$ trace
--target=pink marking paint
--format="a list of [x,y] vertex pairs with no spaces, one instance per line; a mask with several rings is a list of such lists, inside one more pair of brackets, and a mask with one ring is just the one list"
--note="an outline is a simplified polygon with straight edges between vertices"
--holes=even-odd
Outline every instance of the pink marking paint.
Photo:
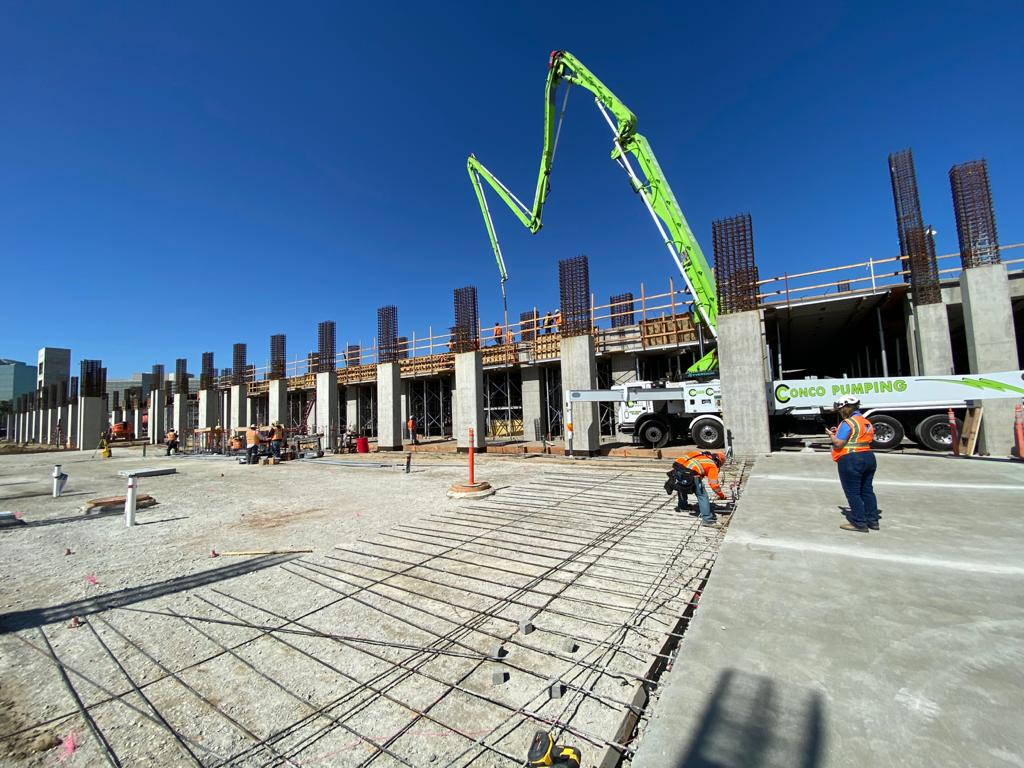
[[61,751],[59,757],[59,761],[65,761],[73,756],[78,746],[77,738],[74,732],[69,732],[68,735],[63,738],[61,744]]
[[85,581],[89,584],[94,585],[98,585],[98,580],[95,574],[87,574],[85,577]]

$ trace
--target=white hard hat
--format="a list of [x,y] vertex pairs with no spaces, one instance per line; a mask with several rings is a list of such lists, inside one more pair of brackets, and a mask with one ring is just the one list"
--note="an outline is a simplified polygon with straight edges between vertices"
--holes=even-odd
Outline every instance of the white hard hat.
[[851,406],[858,406],[860,403],[859,399],[851,395],[845,395],[838,398],[834,403],[833,408],[837,410],[842,407]]

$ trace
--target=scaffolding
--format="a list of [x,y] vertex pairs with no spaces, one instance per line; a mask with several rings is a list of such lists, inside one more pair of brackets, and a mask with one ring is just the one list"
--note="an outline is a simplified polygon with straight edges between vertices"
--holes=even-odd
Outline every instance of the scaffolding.
[[562,432],[562,426],[564,402],[564,395],[561,385],[560,367],[556,365],[547,365],[542,367],[544,382],[544,422],[541,427],[545,434],[551,437],[560,436]]
[[407,394],[410,412],[416,422],[418,434],[428,437],[450,437],[452,433],[452,383],[450,378],[424,378],[407,381]]
[[489,438],[508,438],[524,435],[523,422],[522,383],[520,370],[506,368],[499,370],[484,371],[484,408],[486,433]]

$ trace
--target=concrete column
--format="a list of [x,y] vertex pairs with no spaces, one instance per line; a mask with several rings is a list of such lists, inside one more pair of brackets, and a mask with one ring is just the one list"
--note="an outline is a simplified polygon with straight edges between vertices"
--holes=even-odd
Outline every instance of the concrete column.
[[[960,283],[970,368],[971,373],[982,373],[1015,370],[1019,367],[1013,316],[1009,293],[1006,267],[1002,264],[991,264],[965,269],[961,274]],[[980,400],[984,410],[976,452],[982,454],[1008,456],[1013,440],[1014,409],[1018,400],[1008,399]]]
[[913,306],[908,297],[904,301],[904,315],[906,339],[908,352],[908,362],[911,376],[920,376],[918,359],[920,355],[917,337],[917,329],[916,318]]
[[251,422],[247,421],[247,385],[242,384],[230,386],[230,394],[228,414],[228,427],[232,435],[235,430],[247,428]]
[[544,415],[543,380],[543,372],[540,366],[529,366],[523,365],[521,369],[524,434],[524,441],[537,441],[542,439],[545,424]]
[[173,428],[178,434],[180,445],[183,448],[185,444],[186,437],[189,432],[188,409],[188,394],[180,393],[173,394],[173,417],[172,424]]
[[612,384],[624,384],[632,382],[638,379],[636,372],[636,354],[612,354],[611,360]]
[[359,388],[356,386],[348,386],[345,388],[346,408],[346,425],[349,430],[354,430],[357,434],[361,434],[361,429],[359,423]]
[[67,417],[65,429],[67,435],[72,444],[72,447],[80,447],[78,435],[78,418],[80,410],[78,399],[69,402],[67,409]]
[[77,445],[79,449],[92,451],[98,446],[101,435],[106,427],[106,416],[103,399],[99,397],[80,397],[78,407],[77,438]]
[[269,404],[268,416],[271,423],[278,422],[285,424],[288,420],[287,379],[276,379],[269,382],[268,392]]
[[[588,335],[561,338],[561,379],[562,391],[559,396],[564,411],[564,391],[571,389],[596,389],[596,368],[595,349],[593,337]],[[572,406],[573,445],[573,456],[592,456],[599,454],[600,444],[598,406],[596,402],[576,403]]]
[[56,436],[55,436],[57,417],[57,407],[51,407],[44,411],[46,429],[45,429],[43,442],[47,444],[56,444]]
[[139,440],[144,431],[143,418],[145,411],[141,407],[133,410],[132,417],[133,415],[133,420],[132,424],[134,433],[136,440]]
[[953,371],[953,359],[947,308],[943,302],[914,307],[915,323],[915,338],[918,376],[940,375],[950,375]]
[[198,424],[199,428],[211,428],[215,427],[220,423],[219,412],[219,394],[217,390],[211,389],[201,389],[198,394]]
[[470,444],[468,433],[469,428],[474,428],[474,450],[486,451],[486,441],[484,411],[482,356],[479,351],[454,354],[455,370],[453,400],[453,423],[458,453],[468,452]]
[[338,420],[338,389],[337,376],[334,371],[316,373],[316,406],[318,431],[323,433],[323,451],[333,451],[337,446]]
[[770,434],[768,420],[767,388],[768,372],[763,331],[763,317],[760,309],[730,314],[718,317],[718,343],[723,415],[727,430],[731,433],[734,452],[739,456],[751,456],[770,453]]
[[149,400],[150,404],[148,416],[149,442],[154,445],[164,442],[166,430],[166,423],[165,392],[161,389],[156,389],[151,391]]
[[257,398],[246,395],[246,424],[257,424],[259,427],[257,414],[258,410],[257,405],[258,403]]
[[[380,451],[400,451],[403,447],[403,434],[401,418],[401,395],[402,387],[399,362],[377,364],[377,446]],[[456,355],[456,370],[458,366],[458,355]]]

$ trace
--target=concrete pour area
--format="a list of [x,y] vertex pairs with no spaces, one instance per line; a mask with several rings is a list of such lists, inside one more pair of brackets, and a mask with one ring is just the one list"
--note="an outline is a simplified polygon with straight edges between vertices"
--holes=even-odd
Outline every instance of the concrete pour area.
[[[407,475],[402,456],[333,459],[251,467],[216,458],[169,458],[118,448],[110,461],[82,452],[0,458],[0,509],[17,511],[27,524],[0,530],[4,582],[0,627],[0,765],[50,765],[63,758],[84,765],[316,765],[495,766],[521,764],[535,729],[553,729],[562,741],[582,749],[586,766],[629,762],[636,733],[659,706],[658,674],[670,664],[725,533],[672,511],[675,501],[662,488],[668,463],[601,459],[582,462],[546,457],[482,457],[476,473],[499,489],[492,498],[467,503],[448,500],[444,491],[466,477],[463,459],[415,457]],[[141,479],[138,489],[159,503],[137,513],[138,526],[128,529],[121,514],[85,516],[79,510],[88,499],[124,494],[125,480],[117,471],[146,466],[176,466],[177,474]],[[50,469],[57,459],[70,478],[62,498],[50,498]],[[310,553],[211,557],[211,552],[310,549]],[[725,483],[741,485],[746,464],[730,465]]]
[[883,512],[880,531],[867,534],[841,532],[839,508],[845,501],[828,454],[778,454],[757,461],[692,626],[633,761],[635,768],[927,766],[1019,766],[1024,764],[1024,730],[1020,729],[1024,660],[1024,465],[1007,461],[928,456],[879,456],[876,490]]

